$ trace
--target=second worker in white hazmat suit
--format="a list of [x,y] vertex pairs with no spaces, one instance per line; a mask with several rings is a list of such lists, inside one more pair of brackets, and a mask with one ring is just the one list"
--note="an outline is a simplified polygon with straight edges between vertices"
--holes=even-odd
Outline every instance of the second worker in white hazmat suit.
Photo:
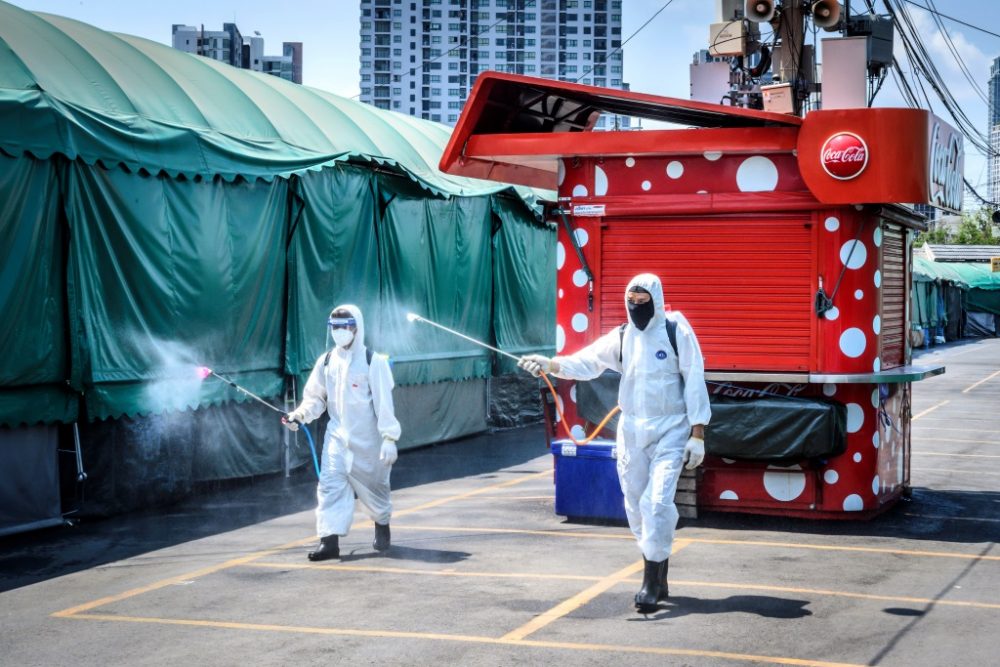
[[711,414],[704,376],[704,361],[695,333],[680,312],[665,313],[661,280],[653,274],[639,274],[630,281],[625,294],[629,322],[622,327],[617,327],[575,354],[550,359],[536,354],[523,357],[519,365],[533,374],[547,372],[564,379],[591,380],[608,369],[620,372],[619,404],[621,409],[616,442],[617,467],[628,521],[645,561],[643,585],[634,598],[637,611],[651,614],[667,596],[667,567],[678,517],[674,498],[683,463],[689,470],[699,466],[704,456],[704,426],[708,424]]
[[353,519],[356,495],[375,523],[375,551],[386,551],[390,545],[389,521],[391,516],[390,483],[391,466],[397,459],[396,442],[401,434],[401,427],[395,416],[392,395],[394,382],[387,356],[369,352],[364,343],[364,325],[361,309],[350,304],[335,308],[327,322],[336,346],[319,357],[304,388],[302,403],[282,421],[293,430],[318,418],[325,410],[330,418],[324,438],[321,471],[317,491],[318,505],[316,510],[317,532],[321,540],[319,548],[307,555],[312,561],[339,557],[339,537],[347,535]]

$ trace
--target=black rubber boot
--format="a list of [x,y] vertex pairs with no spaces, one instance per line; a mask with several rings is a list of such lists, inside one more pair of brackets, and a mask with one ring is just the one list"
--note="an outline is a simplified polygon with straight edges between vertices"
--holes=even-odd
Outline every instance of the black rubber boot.
[[635,603],[636,609],[639,613],[646,614],[654,613],[658,608],[658,604],[661,600],[661,570],[664,561],[649,561],[644,558],[645,567],[642,587],[635,597]]
[[660,593],[657,599],[658,602],[666,602],[669,596],[667,578],[668,580],[668,573],[669,559],[666,559],[661,563],[659,580],[660,582]]
[[337,535],[334,535],[321,538],[320,546],[314,551],[308,553],[308,559],[311,561],[320,561],[339,558],[339,539]]
[[389,524],[383,524],[375,523],[375,538],[373,542],[373,549],[378,552],[382,552],[387,551],[390,547],[390,529]]

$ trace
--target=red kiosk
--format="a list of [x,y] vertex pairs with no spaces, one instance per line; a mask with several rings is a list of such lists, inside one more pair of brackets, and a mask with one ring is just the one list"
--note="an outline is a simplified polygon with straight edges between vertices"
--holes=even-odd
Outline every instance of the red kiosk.
[[[667,302],[690,320],[702,345],[712,401],[734,402],[743,410],[764,396],[798,405],[834,406],[839,423],[823,452],[797,456],[758,447],[765,440],[776,446],[796,435],[795,417],[760,433],[751,411],[741,413],[746,456],[729,444],[725,456],[713,456],[712,425],[707,439],[708,455],[696,490],[699,509],[831,518],[870,517],[894,503],[909,487],[911,383],[945,370],[910,366],[909,325],[910,249],[914,230],[924,229],[924,219],[898,203],[924,203],[956,211],[961,206],[963,154],[960,135],[928,111],[905,109],[851,109],[810,112],[805,118],[491,72],[480,75],[440,164],[444,172],[559,190],[559,203],[550,218],[560,226],[557,254],[557,353],[573,352],[626,320],[622,293],[632,275],[649,271],[661,277]],[[682,124],[688,129],[590,132],[602,112]],[[569,424],[578,438],[593,427],[577,410],[575,384],[562,381],[558,393]]]

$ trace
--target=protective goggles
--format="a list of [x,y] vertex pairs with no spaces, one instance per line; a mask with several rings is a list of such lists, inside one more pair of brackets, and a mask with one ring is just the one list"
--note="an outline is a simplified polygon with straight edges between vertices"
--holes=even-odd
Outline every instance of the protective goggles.
[[332,329],[339,329],[356,328],[357,323],[355,318],[330,317],[328,320],[328,326]]

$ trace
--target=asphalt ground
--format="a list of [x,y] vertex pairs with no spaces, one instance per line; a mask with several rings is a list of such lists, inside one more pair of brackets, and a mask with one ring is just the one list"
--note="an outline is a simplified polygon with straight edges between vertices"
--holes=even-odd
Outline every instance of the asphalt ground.
[[681,521],[671,562],[671,603],[648,618],[634,613],[632,599],[641,579],[641,558],[628,531],[620,526],[571,523],[553,514],[552,466],[540,427],[517,429],[403,453],[394,470],[393,548],[384,556],[371,551],[372,525],[360,513],[338,561],[310,564],[305,555],[313,545],[314,484],[307,474],[229,486],[165,510],[0,539],[0,665],[272,665],[328,663],[350,665],[742,665],[998,665],[996,638],[1000,613],[1000,339],[954,343],[918,355],[914,363],[945,362],[948,373],[914,385],[912,497],[870,522],[827,522],[719,514]]

